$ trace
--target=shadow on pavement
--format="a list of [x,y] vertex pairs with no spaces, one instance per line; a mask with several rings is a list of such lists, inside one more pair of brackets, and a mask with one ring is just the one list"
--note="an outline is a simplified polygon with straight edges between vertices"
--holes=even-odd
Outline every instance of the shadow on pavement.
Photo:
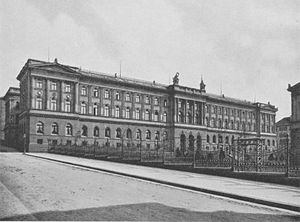
[[291,221],[300,221],[300,216],[281,215],[245,213],[238,213],[230,211],[201,212],[195,211],[191,211],[181,208],[172,207],[157,203],[142,203],[140,204],[133,204],[110,206],[106,207],[92,208],[64,211],[55,211],[39,212],[25,215],[21,215],[5,218],[0,218],[0,220],[20,220],[67,221],[65,220],[72,221],[113,221],[229,221],[233,222],[246,221],[270,221],[274,222]]
[[0,147],[0,152],[22,152],[17,149],[13,147],[11,147],[5,146],[1,144]]

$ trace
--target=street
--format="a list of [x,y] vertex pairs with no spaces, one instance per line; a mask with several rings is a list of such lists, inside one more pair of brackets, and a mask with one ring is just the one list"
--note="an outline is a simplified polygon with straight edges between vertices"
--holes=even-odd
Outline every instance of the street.
[[299,216],[286,211],[259,205],[247,203],[226,198],[217,197],[212,195],[168,186],[127,177],[93,170],[89,170],[64,164],[36,158],[18,153],[0,153],[0,220],[113,220],[158,221],[254,221],[295,221],[300,220]]

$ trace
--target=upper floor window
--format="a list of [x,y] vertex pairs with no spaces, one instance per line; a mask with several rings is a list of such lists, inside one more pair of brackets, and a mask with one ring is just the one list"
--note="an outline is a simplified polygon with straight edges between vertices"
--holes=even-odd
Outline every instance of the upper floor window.
[[218,107],[218,114],[221,115],[222,113],[222,108],[220,107]]
[[81,94],[82,96],[86,96],[87,94],[87,88],[83,86],[81,88]]
[[115,94],[115,100],[118,100],[119,102],[120,98],[120,94],[121,93],[117,92]]
[[125,114],[125,118],[128,119],[130,118],[130,108],[128,107],[127,106]]
[[50,90],[57,90],[57,83],[55,82],[51,82],[50,85]]
[[104,98],[107,99],[109,98],[109,92],[110,91],[106,90],[104,92]]
[[151,103],[150,102],[149,96],[146,96],[145,99],[145,103],[147,104]]
[[104,116],[108,117],[109,115],[109,106],[106,104],[104,108]]
[[40,80],[36,80],[36,86],[35,84],[36,88],[40,88],[41,90],[43,83],[42,85],[42,81]]
[[164,100],[164,107],[167,107],[167,100]]
[[145,120],[150,120],[150,114],[149,110],[146,110],[145,113]]
[[96,88],[94,88],[93,93],[94,98],[95,97],[99,97],[99,90]]
[[96,116],[98,115],[98,107],[97,103],[94,103],[93,108],[93,115]]
[[135,100],[136,103],[139,103],[140,101],[140,96],[138,95],[136,95]]
[[139,129],[137,129],[136,134],[136,138],[137,140],[141,140],[141,130]]
[[135,114],[135,119],[139,120],[140,118],[140,111],[137,107]]
[[55,111],[56,111],[57,107],[57,102],[55,98],[52,98],[51,101],[50,106],[50,110]]
[[42,122],[38,122],[36,125],[36,133],[39,134],[43,134],[44,132],[44,126]]
[[168,113],[164,112],[163,117],[163,122],[167,122],[167,114]]
[[85,125],[82,127],[82,131],[81,135],[85,137],[88,135],[88,130],[86,126]]
[[130,94],[128,93],[126,93],[125,98],[126,101],[130,101]]
[[81,105],[81,114],[87,114],[87,107],[86,103],[83,102]]
[[151,139],[151,134],[150,130],[147,130],[146,133],[146,139],[149,140]]
[[158,121],[159,119],[159,115],[158,111],[155,111],[154,114],[154,121]]
[[72,135],[72,125],[68,123],[66,126],[66,135],[70,135],[68,136]]
[[69,101],[65,101],[65,112],[71,112],[71,102]]
[[115,117],[118,118],[120,117],[120,110],[119,106],[116,106],[115,111]]
[[159,103],[159,101],[157,97],[155,97],[154,101],[154,105],[158,105]]
[[99,137],[99,128],[97,126],[95,127],[94,128],[93,136],[95,137]]
[[110,138],[111,134],[111,131],[109,127],[106,127],[105,130],[105,137],[106,137]]
[[57,123],[53,123],[51,127],[52,127],[52,131],[51,134],[53,134],[57,135],[58,133],[58,124]]
[[36,109],[42,109],[42,99],[40,98],[36,98]]
[[65,92],[71,92],[71,85],[70,84],[66,84],[65,87]]
[[120,128],[117,128],[116,133],[116,138],[121,138],[122,137],[122,133]]

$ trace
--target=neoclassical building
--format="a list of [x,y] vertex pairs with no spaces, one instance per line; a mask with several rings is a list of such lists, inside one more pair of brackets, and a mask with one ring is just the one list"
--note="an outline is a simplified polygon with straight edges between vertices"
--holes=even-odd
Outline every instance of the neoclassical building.
[[61,64],[56,59],[53,63],[29,59],[16,78],[20,81],[20,98],[19,135],[27,135],[18,137],[19,144],[25,143],[28,151],[46,151],[49,142],[66,144],[83,143],[89,144],[98,143],[105,143],[115,147],[131,142],[150,148],[163,143],[168,151],[201,149],[212,150],[227,148],[239,137],[259,137],[263,139],[266,149],[276,147],[275,118],[277,108],[271,104],[255,103],[212,94],[206,92],[204,82],[201,80],[199,89],[186,87],[179,84],[179,73],[174,76],[172,85],[166,85],[158,83],[122,77],[84,70],[80,68]]

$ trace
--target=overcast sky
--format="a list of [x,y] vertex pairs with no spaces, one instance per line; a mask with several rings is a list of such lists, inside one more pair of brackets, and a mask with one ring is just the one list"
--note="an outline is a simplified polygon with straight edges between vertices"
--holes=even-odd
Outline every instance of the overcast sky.
[[202,75],[207,87],[207,92],[218,94],[222,92],[227,96],[253,101],[270,102],[278,107],[277,120],[290,114],[290,94],[286,91],[288,83],[295,84],[300,81],[300,1],[283,0],[279,1],[209,0],[73,0],[0,0],[0,95],[4,95],[9,86],[19,86],[16,77],[28,58],[48,61],[48,47],[51,62],[56,58],[61,63],[112,74],[119,72],[120,61],[122,61],[122,75],[147,80],[168,84],[176,72],[180,73],[180,85],[198,88]]

